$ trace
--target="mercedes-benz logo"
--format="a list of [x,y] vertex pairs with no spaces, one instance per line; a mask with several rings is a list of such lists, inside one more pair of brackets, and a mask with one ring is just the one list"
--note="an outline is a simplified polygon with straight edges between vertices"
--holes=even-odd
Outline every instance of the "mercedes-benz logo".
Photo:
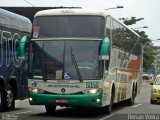
[[65,93],[66,90],[64,89],[66,88],[62,88],[61,91],[63,93]]

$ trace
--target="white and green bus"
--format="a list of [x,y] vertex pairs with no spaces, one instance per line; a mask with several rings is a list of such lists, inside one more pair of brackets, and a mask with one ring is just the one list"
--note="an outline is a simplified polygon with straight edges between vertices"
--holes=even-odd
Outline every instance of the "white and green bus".
[[[77,9],[54,9],[41,11],[35,14],[33,25],[33,34],[32,39],[29,40],[29,67],[28,71],[29,79],[28,78],[29,101],[31,105],[45,105],[47,113],[52,113],[56,110],[56,106],[77,107],[100,107],[104,113],[110,113],[113,104],[124,100],[129,105],[135,104],[134,103],[135,98],[139,92],[141,79],[141,63],[142,59],[141,52],[141,45],[139,42],[139,35],[137,34],[126,26],[115,19],[105,11],[99,10]],[[19,57],[24,57],[21,53]],[[21,52],[24,53],[23,48]]]

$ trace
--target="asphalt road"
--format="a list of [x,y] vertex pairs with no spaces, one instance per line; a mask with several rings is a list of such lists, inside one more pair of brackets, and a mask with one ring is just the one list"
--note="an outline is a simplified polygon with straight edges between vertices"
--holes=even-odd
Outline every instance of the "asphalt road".
[[112,113],[108,115],[102,115],[99,111],[98,109],[82,109],[57,107],[56,113],[55,114],[50,116],[46,114],[46,112],[44,106],[30,106],[28,102],[28,100],[18,101],[16,101],[16,110],[8,112],[4,112],[0,114],[0,120],[140,120],[138,119],[145,120],[156,120],[160,119],[160,105],[158,104],[150,104],[150,98],[151,86],[147,83],[141,85],[141,91],[140,95],[136,98],[135,104],[132,106],[126,106],[125,104],[121,103],[114,105],[113,108]]

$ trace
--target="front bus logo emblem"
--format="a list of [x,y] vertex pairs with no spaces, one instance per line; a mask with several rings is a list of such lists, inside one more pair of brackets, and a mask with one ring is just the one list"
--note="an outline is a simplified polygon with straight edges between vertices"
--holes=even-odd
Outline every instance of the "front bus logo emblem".
[[37,82],[33,82],[32,85],[32,87],[36,87],[37,86]]
[[61,91],[63,93],[65,93],[66,90],[64,89],[66,88],[62,88]]

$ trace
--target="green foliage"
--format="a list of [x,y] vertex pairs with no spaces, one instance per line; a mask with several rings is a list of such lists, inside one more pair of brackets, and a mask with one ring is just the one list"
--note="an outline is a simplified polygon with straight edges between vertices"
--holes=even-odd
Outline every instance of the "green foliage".
[[145,72],[147,72],[148,69],[152,67],[153,67],[153,65],[155,61],[155,56],[156,54],[153,48],[151,41],[148,37],[148,35],[146,35],[144,31],[141,31],[135,30],[140,36],[140,42],[143,46],[144,47],[143,52],[143,67]]
[[[151,66],[152,68],[155,61],[155,56],[156,54],[151,43],[151,41],[148,37],[144,31],[134,30],[136,32],[140,35],[140,42],[144,48],[143,51],[143,67],[144,71],[147,71]],[[144,19],[145,18],[140,18],[136,19],[136,17],[132,17],[131,19],[123,19],[124,24],[129,25],[136,24],[136,22]]]
[[136,19],[136,17],[131,17],[131,19],[124,19],[124,24],[129,25],[136,24],[136,22],[144,19],[145,18],[140,18]]
[[155,60],[155,53],[152,46],[148,44],[145,44],[144,50],[144,54],[143,58],[144,56],[143,63],[143,67],[146,72],[150,67],[153,67],[153,64]]

